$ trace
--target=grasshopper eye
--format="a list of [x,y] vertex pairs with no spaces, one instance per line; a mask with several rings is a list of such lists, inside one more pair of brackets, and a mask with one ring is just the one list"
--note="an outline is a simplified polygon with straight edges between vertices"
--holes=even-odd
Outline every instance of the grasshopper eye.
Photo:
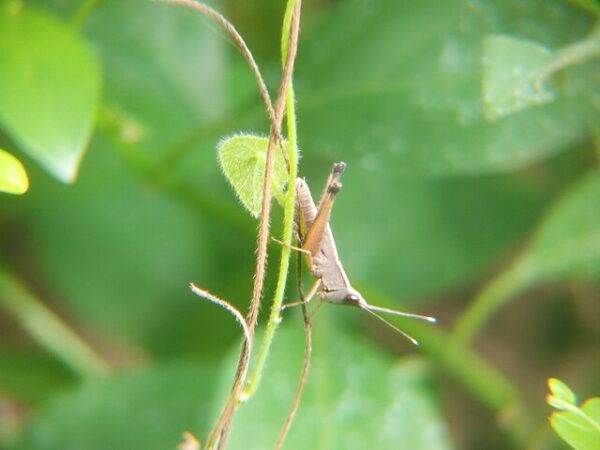
[[354,305],[358,305],[360,301],[360,297],[354,294],[349,294],[344,298],[344,302],[345,304]]

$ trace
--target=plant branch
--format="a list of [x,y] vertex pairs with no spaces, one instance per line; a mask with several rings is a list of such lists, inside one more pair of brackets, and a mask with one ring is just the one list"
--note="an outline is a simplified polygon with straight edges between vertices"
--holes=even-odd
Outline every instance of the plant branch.
[[600,57],[600,25],[596,25],[588,37],[560,49],[556,51],[556,55],[553,60],[542,72],[537,79],[543,79],[548,78],[555,73],[561,70],[574,65],[580,64],[594,58]]
[[[246,320],[253,338],[264,284],[267,259],[267,246],[269,239],[271,203],[271,174],[274,161],[274,152],[281,133],[281,124],[286,105],[288,87],[291,85],[291,81],[297,49],[300,16],[301,0],[295,2],[289,33],[290,42],[277,99],[274,109],[274,118],[271,128],[265,168],[265,174],[263,188],[261,217],[259,227],[256,267],[253,291],[248,314]],[[246,381],[250,359],[249,347],[245,344],[242,348],[239,360],[235,379],[230,396],[218,421],[209,438],[207,449],[218,448],[224,450],[233,419],[240,402],[244,400],[243,393]]]
[[108,374],[109,370],[108,366],[99,355],[84,342],[63,320],[54,313],[39,299],[10,274],[0,270],[0,305],[4,306],[17,320],[20,324],[35,340],[69,367],[82,378],[88,378],[102,376]]
[[[295,203],[296,199],[295,182],[297,175],[297,139],[295,105],[293,82],[291,78],[286,93],[287,131],[289,146],[289,152],[288,156],[289,170],[288,188],[286,194],[284,206],[283,232],[279,272],[271,311],[254,369],[250,377],[244,393],[245,398],[251,397],[258,387],[270,348],[277,328],[281,320],[281,308],[283,303],[289,268],[290,250],[293,234]],[[289,30],[292,25],[291,19],[293,15],[295,0],[288,1],[288,3],[284,19],[283,36],[290,36]],[[288,39],[282,39],[282,58],[287,61]]]
[[247,346],[251,351],[252,344],[252,340],[248,326],[242,314],[231,304],[206,290],[199,287],[192,283],[190,285],[191,290],[197,295],[223,308],[233,315],[236,320],[241,327],[244,333],[245,341]]

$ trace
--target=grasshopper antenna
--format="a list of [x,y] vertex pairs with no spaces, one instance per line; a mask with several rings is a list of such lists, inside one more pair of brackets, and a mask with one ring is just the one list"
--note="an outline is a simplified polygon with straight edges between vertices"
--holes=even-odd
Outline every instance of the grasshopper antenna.
[[370,314],[390,327],[410,341],[416,346],[419,345],[418,341],[412,337],[384,318],[371,310],[370,306],[361,306],[361,309],[365,310]]
[[425,321],[431,323],[435,323],[438,321],[433,317],[416,314],[409,313],[387,308],[375,306],[368,304],[365,306],[363,306],[363,309],[367,309],[373,312],[377,312],[389,314],[404,317]]
[[250,353],[252,345],[252,340],[249,328],[247,323],[242,314],[232,305],[226,301],[212,294],[208,291],[201,288],[190,282],[190,287],[193,292],[197,295],[205,299],[222,307],[232,314],[243,329],[247,346]]

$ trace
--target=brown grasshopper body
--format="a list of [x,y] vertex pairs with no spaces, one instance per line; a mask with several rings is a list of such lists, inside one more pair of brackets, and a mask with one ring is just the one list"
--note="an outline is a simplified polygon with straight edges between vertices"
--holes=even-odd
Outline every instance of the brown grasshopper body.
[[[327,182],[318,207],[316,206],[306,182],[299,177],[296,181],[298,219],[301,237],[301,249],[307,256],[309,270],[318,281],[315,287],[318,297],[322,300],[329,303],[351,305],[367,311],[399,332],[416,344],[415,340],[380,316],[376,312],[386,313],[423,320],[430,322],[435,322],[435,318],[370,305],[357,290],[352,287],[340,260],[329,223],[332,207],[337,194],[341,188],[340,178],[345,168],[345,162],[335,163]],[[307,301],[313,296],[309,295]]]
[[308,265],[313,276],[321,282],[318,297],[327,302],[339,304],[353,304],[360,307],[362,303],[366,303],[358,291],[352,287],[340,261],[329,222],[330,215],[334,200],[341,187],[339,180],[345,168],[345,163],[336,163],[327,183],[318,208],[314,202],[307,183],[299,177],[296,181],[298,216],[301,232],[304,236],[302,240],[302,248],[307,253]]

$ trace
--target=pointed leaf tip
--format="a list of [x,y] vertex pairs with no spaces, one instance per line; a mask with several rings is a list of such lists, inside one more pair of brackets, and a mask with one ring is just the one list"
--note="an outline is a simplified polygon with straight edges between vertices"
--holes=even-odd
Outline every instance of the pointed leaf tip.
[[55,178],[67,183],[73,182],[77,175],[80,163],[88,145],[93,128],[100,95],[101,77],[100,65],[79,34],[66,23],[62,22],[53,15],[29,5],[24,7],[15,14],[10,14],[0,8],[0,123],[4,129],[25,152]]
[[565,383],[560,380],[556,378],[550,378],[548,381],[548,385],[550,390],[552,394],[551,397],[561,400],[569,404],[575,405],[577,401],[574,393]]

